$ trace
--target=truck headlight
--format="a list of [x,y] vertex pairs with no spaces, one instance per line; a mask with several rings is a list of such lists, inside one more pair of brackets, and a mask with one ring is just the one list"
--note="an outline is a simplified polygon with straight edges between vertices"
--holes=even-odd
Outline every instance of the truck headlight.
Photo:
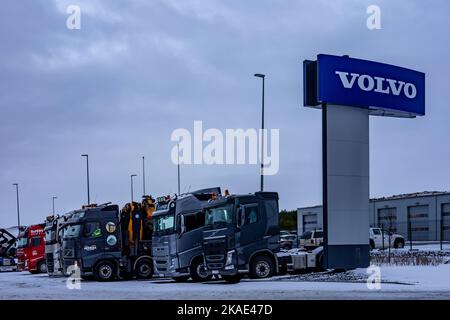
[[233,264],[233,258],[235,251],[236,250],[230,250],[232,251],[228,251],[225,265],[227,266]]

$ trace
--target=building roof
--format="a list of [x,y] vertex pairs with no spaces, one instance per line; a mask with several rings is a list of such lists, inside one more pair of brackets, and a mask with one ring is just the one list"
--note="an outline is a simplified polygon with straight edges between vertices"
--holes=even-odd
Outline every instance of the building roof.
[[431,196],[450,195],[450,191],[425,191],[421,192],[411,193],[395,195],[383,197],[370,199],[372,201],[396,200],[399,199],[414,198]]
[[[433,196],[450,195],[450,191],[424,191],[422,192],[410,193],[388,196],[376,198],[372,198],[371,197],[370,202],[384,201],[391,200],[397,200],[424,197]],[[319,208],[323,206],[321,205],[317,205],[313,206],[310,206],[297,208],[302,210],[306,209],[310,209]]]

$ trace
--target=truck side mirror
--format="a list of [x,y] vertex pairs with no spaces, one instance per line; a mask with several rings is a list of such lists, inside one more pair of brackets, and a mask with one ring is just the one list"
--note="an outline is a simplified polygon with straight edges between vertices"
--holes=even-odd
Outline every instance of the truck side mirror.
[[237,227],[240,227],[242,224],[242,208],[240,205],[237,209],[236,214],[236,223]]
[[180,215],[180,234],[186,233],[184,232],[186,231],[185,222],[184,215]]

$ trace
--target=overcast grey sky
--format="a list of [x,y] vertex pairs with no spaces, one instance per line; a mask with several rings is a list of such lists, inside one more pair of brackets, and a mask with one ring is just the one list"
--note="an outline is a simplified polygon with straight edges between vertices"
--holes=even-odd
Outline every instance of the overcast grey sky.
[[[171,132],[178,128],[193,129],[193,120],[203,120],[204,128],[256,128],[260,126],[260,81],[252,76],[255,72],[266,73],[266,127],[280,129],[280,169],[278,174],[265,179],[266,190],[279,191],[281,208],[291,209],[321,203],[321,111],[302,107],[302,60],[315,58],[318,53],[343,55],[389,63],[426,72],[426,116],[418,119],[370,118],[371,197],[427,190],[450,190],[449,145],[450,91],[448,87],[450,66],[449,17],[450,1],[346,1],[192,0],[114,1],[73,0],[65,1],[2,1],[0,13],[0,227],[16,224],[15,182],[20,183],[21,217],[23,224],[40,223],[51,211],[51,196],[58,196],[56,207],[58,212],[79,208],[86,201],[84,152],[90,155],[92,200],[98,203],[111,201],[123,205],[130,197],[130,173],[137,173],[135,192],[141,194],[141,155],[147,158],[147,189],[155,196],[176,192],[176,168],[170,160]],[[182,167],[182,189],[215,186],[227,187],[234,193],[255,192],[259,187],[259,166],[194,166]],[[381,6],[382,30],[368,30],[366,9],[371,3]],[[81,7],[81,30],[68,30],[66,9],[71,3]]]

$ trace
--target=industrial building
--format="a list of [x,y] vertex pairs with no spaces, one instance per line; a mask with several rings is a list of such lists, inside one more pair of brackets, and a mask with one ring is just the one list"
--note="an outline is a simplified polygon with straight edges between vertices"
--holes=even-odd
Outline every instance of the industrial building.
[[[437,241],[441,239],[446,240],[450,240],[450,192],[429,191],[414,193],[397,195],[386,197],[370,199],[369,213],[370,225],[374,227],[382,227],[393,232],[403,235],[407,240],[420,241]],[[297,225],[299,235],[304,232],[323,228],[323,210],[322,206],[311,206],[297,209]],[[353,222],[348,221],[349,225]]]

